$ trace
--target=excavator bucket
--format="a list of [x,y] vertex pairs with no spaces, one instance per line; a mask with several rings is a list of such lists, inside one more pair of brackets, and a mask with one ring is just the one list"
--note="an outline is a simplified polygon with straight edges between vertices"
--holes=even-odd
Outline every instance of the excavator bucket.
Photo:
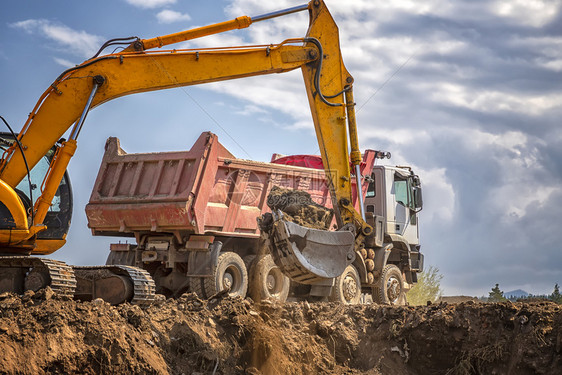
[[291,279],[302,284],[316,284],[341,275],[347,266],[355,260],[354,244],[355,236],[351,231],[334,231],[322,230],[305,227],[283,219],[283,215],[279,213],[278,215],[273,215],[274,219],[268,230],[273,258],[277,266]]

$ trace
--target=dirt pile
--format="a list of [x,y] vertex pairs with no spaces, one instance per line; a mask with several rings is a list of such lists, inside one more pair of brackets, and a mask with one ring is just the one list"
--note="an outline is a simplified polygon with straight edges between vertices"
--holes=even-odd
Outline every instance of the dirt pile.
[[306,191],[283,188],[275,186],[271,189],[267,199],[267,205],[272,211],[281,210],[287,220],[303,226],[325,230],[329,229],[334,214],[333,210],[318,204],[312,200],[310,194]]
[[91,374],[106,373],[203,374],[499,374],[555,374],[562,368],[562,311],[560,306],[550,303],[527,304],[519,303],[485,304],[463,303],[455,305],[442,304],[424,307],[395,307],[375,305],[344,306],[326,303],[297,302],[280,305],[273,303],[255,305],[251,301],[218,296],[205,301],[189,293],[176,300],[160,299],[146,310],[131,305],[111,306],[102,301],[80,302],[59,298],[47,289],[36,294],[29,293],[22,297],[6,293],[0,295],[0,344],[4,354],[0,358],[0,373],[75,373]]

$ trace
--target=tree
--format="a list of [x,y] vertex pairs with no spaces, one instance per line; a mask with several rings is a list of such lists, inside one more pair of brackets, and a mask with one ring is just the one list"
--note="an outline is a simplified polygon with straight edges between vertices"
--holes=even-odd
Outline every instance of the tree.
[[425,272],[418,274],[418,282],[410,290],[406,295],[408,303],[411,305],[425,305],[428,301],[435,302],[442,296],[442,291],[440,285],[443,275],[440,274],[438,268],[430,265]]
[[492,288],[491,292],[489,292],[488,302],[500,302],[508,300],[504,297],[503,291],[500,290],[499,286],[500,285],[496,283],[494,288]]
[[549,297],[549,299],[557,303],[562,304],[562,295],[560,292],[559,286],[557,282],[554,287],[554,291],[553,292]]

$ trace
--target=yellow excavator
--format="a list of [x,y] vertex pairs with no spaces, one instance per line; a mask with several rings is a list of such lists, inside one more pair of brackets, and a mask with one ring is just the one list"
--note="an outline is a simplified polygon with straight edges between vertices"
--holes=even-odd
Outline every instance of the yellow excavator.
[[[338,29],[324,2],[320,0],[314,0],[307,4],[255,17],[242,16],[233,20],[150,39],[126,38],[107,41],[95,56],[59,75],[39,99],[20,131],[7,133],[0,140],[4,152],[0,164],[0,289],[21,293],[26,289],[36,290],[50,285],[57,293],[84,299],[101,298],[113,303],[128,301],[139,304],[151,303],[154,293],[154,283],[146,271],[128,266],[71,267],[62,262],[34,256],[50,254],[64,245],[72,210],[72,195],[66,169],[77,147],[77,140],[89,110],[114,98],[136,93],[274,73],[281,73],[301,68],[324,167],[329,180],[332,200],[338,227],[336,231],[309,230],[287,222],[279,214],[271,228],[273,257],[286,274],[302,283],[319,284],[339,276],[354,259],[373,232],[373,227],[366,222],[361,189],[357,189],[361,212],[357,212],[352,205],[352,167],[359,187],[361,183],[360,163],[362,159],[358,146],[353,97],[353,79],[344,66],[339,45]],[[159,48],[175,43],[249,26],[253,23],[300,11],[309,11],[310,23],[306,36],[269,45],[183,50],[163,50]],[[125,46],[121,52],[102,55],[104,48],[118,45]]]

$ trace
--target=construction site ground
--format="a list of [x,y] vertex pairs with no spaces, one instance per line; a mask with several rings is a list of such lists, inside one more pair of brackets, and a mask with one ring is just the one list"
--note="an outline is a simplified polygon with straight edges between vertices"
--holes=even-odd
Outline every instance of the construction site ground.
[[100,300],[80,302],[56,296],[49,288],[36,293],[28,292],[23,296],[6,293],[0,294],[0,372],[10,374],[78,373],[83,374],[117,373],[168,374],[465,374],[559,374],[562,370],[562,311],[560,305],[548,302],[530,303],[476,303],[471,301],[455,304],[444,303],[427,306],[394,307],[374,304],[346,306],[323,302],[254,303],[250,300],[219,295],[207,300],[201,300],[194,294],[186,294],[177,300],[160,298],[151,306],[145,309],[129,304],[112,306]]

